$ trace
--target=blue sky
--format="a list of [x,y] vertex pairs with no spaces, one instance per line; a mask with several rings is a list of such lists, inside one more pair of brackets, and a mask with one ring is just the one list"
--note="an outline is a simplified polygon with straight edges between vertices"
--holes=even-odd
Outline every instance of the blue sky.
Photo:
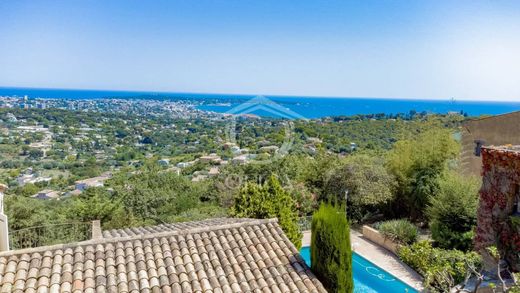
[[320,96],[390,97],[406,98],[520,100],[520,1],[368,1],[204,0],[136,1],[132,0],[46,1],[2,0],[0,4],[0,86],[137,90],[156,91],[233,93]]

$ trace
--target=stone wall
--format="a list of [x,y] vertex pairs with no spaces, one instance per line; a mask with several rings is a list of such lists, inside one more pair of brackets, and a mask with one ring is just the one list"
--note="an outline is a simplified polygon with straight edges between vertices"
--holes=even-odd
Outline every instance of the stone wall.
[[480,198],[479,207],[477,215],[478,221],[475,240],[475,246],[478,251],[484,252],[486,247],[496,245],[499,250],[514,271],[520,271],[520,227],[517,223],[517,219],[520,219],[520,215],[514,213],[515,206],[520,189],[520,147],[508,146],[510,147],[486,147],[482,149],[482,178],[483,182],[480,192]]
[[377,244],[383,247],[392,252],[396,255],[399,247],[399,245],[386,237],[383,235],[377,230],[369,226],[365,225],[364,224],[362,231],[364,237]]

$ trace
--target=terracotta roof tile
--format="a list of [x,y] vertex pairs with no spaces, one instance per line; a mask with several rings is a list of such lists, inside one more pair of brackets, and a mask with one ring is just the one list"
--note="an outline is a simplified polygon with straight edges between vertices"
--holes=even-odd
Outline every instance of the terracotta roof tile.
[[205,221],[170,224],[157,226],[104,231],[104,238],[77,243],[65,244],[5,252],[0,253],[0,292],[164,292],[223,293],[246,292],[326,292],[321,284],[310,271],[297,251],[284,234],[275,220],[231,219],[214,219]]
[[194,228],[202,228],[210,226],[217,226],[229,224],[241,223],[245,223],[251,220],[250,219],[242,218],[214,218],[200,221],[184,222],[167,224],[163,224],[155,226],[139,227],[128,228],[122,229],[116,229],[103,231],[103,238],[122,237],[146,234],[152,234],[160,232],[180,230],[188,230]]

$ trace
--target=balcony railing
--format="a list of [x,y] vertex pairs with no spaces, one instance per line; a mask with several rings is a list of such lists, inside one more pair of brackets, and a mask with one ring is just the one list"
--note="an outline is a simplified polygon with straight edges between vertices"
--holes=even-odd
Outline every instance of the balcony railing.
[[89,222],[77,222],[73,223],[65,223],[31,227],[9,232],[10,250],[50,245],[64,243],[83,241],[91,239],[92,231],[92,224]]

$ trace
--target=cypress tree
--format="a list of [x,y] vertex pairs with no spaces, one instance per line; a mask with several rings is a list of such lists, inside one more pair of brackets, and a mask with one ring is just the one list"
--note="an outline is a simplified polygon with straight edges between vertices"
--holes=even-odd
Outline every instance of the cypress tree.
[[352,255],[350,241],[350,227],[342,208],[328,204],[322,203],[318,211],[314,213],[312,220],[311,259],[312,270],[317,276],[325,287],[330,292],[337,292],[348,293],[353,292],[354,286],[352,272]]

